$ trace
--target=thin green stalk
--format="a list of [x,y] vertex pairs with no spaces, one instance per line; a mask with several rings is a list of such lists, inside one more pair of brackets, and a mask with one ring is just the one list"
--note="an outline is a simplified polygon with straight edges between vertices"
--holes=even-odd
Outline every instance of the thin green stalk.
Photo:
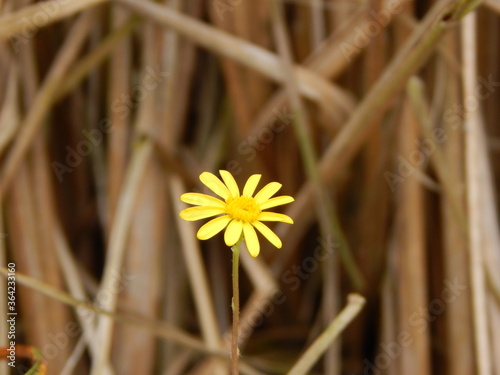
[[241,239],[232,247],[233,256],[232,271],[232,278],[233,296],[232,301],[233,319],[231,352],[232,366],[232,375],[238,375],[238,360],[239,356],[238,341],[239,319],[239,310],[240,306],[239,299],[239,263],[240,247]]
[[33,361],[35,361],[35,363],[34,364],[26,374],[27,375],[35,375],[40,374],[45,372],[46,367],[43,361],[43,357],[41,353],[38,349],[32,349]]
[[[298,86],[293,73],[293,64],[290,43],[286,34],[283,7],[276,1],[272,2],[275,21],[275,37],[279,52],[282,59],[285,73],[288,77],[285,84],[291,104],[294,109],[293,125],[305,170],[315,192],[316,198],[316,209],[318,216],[321,233],[326,237],[329,233],[333,233],[336,240],[340,242],[339,254],[348,275],[355,288],[359,290],[364,287],[364,278],[349,248],[343,233],[337,216],[333,208],[333,203],[321,179],[321,175],[318,166],[318,159],[310,132],[311,127],[308,115],[299,95]],[[331,270],[331,263],[326,263],[327,270],[326,277],[330,277],[327,272]]]

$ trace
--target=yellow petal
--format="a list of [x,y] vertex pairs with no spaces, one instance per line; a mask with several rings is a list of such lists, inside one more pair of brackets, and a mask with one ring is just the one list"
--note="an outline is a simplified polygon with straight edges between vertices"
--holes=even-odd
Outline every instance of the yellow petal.
[[293,220],[288,216],[283,214],[268,212],[264,212],[260,213],[257,220],[260,221],[271,221],[282,222],[286,223],[293,224]]
[[280,248],[282,247],[282,243],[279,237],[270,229],[264,224],[258,221],[256,221],[251,224],[258,230],[258,231],[272,243],[275,247]]
[[259,207],[262,210],[290,203],[294,201],[294,198],[290,196],[280,196],[278,197],[272,198],[260,204]]
[[242,222],[238,220],[234,220],[229,223],[229,224],[225,232],[224,238],[227,246],[233,246],[240,239],[242,232]]
[[211,207],[202,206],[198,207],[191,207],[184,210],[179,213],[179,216],[183,219],[189,221],[193,221],[210,217],[221,214],[225,212],[223,208],[215,207]]
[[209,172],[204,172],[200,175],[200,179],[203,183],[205,185],[216,194],[223,198],[223,199],[227,199],[230,195],[230,193],[227,187],[223,184],[221,180],[211,173]]
[[201,205],[206,206],[219,207],[224,208],[226,204],[222,201],[214,197],[205,194],[195,193],[186,193],[181,195],[180,199],[184,202],[190,204],[201,206]]
[[260,180],[261,176],[260,174],[256,174],[251,176],[250,176],[246,183],[244,187],[242,196],[248,197],[252,197],[258,184]]
[[243,232],[246,244],[249,252],[253,257],[257,257],[260,251],[260,246],[258,238],[256,233],[255,230],[251,224],[247,223],[243,223]]
[[259,205],[263,203],[269,199],[272,196],[280,189],[282,185],[276,182],[272,182],[268,184],[257,193],[254,198]]
[[221,170],[219,171],[225,184],[229,190],[229,191],[233,197],[239,197],[239,189],[237,184],[234,178],[229,171]]
[[218,233],[227,226],[227,224],[231,221],[231,217],[228,215],[218,217],[212,220],[205,224],[198,230],[197,234],[197,238],[201,240],[205,240],[212,237]]

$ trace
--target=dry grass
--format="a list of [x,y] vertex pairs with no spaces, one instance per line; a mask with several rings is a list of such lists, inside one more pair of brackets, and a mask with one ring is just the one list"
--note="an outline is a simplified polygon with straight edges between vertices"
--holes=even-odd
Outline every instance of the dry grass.
[[[179,220],[182,192],[203,190],[198,174],[227,168],[241,184],[253,173],[262,173],[264,182],[283,182],[282,192],[297,199],[283,211],[294,219],[295,225],[279,224],[273,227],[284,243],[279,252],[263,240],[261,256],[254,259],[242,248],[241,269],[240,374],[399,374],[500,375],[500,237],[498,213],[500,107],[499,1],[445,0],[411,2],[319,0],[303,1],[253,0],[78,0],[0,0],[0,263],[2,276],[10,262],[16,263],[17,343],[39,348],[50,374],[228,374],[231,330],[231,254],[219,236],[201,243],[195,236],[198,225]],[[7,317],[6,287],[0,289],[0,315]],[[6,324],[0,324],[0,349],[8,345]],[[6,361],[0,362],[0,375],[11,373]]]

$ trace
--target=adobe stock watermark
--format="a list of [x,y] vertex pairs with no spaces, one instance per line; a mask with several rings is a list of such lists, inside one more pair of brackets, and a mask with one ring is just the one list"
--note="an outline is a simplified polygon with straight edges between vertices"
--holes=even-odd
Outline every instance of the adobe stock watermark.
[[[426,307],[420,307],[418,311],[414,311],[408,318],[408,322],[410,326],[415,328],[418,333],[422,333],[427,329],[429,324],[436,320],[437,317],[445,312],[446,306],[454,302],[468,287],[461,284],[457,276],[451,283],[448,279],[444,281],[444,287],[439,298],[432,299]],[[391,363],[401,355],[404,348],[412,345],[414,338],[410,332],[404,330],[399,333],[395,341],[380,344],[381,350],[371,363],[366,357],[363,362],[365,364],[363,375],[378,375],[384,373],[389,367]]]
[[352,62],[353,56],[358,56],[362,49],[366,47],[371,41],[373,39],[378,36],[381,32],[389,23],[392,18],[404,10],[401,0],[391,0],[387,2],[387,7],[377,12],[373,9],[369,11],[369,14],[372,19],[363,27],[358,26],[354,29],[355,33],[352,43],[344,42],[340,44],[341,51],[348,62]]
[[36,35],[39,29],[47,25],[49,22],[60,10],[61,5],[71,1],[69,0],[58,0],[54,1],[48,1],[38,2],[40,9],[39,11],[35,13],[29,18],[25,16],[21,20],[23,25],[19,33],[13,33],[9,34],[8,38],[15,53],[18,53],[22,44],[25,44]]
[[[48,342],[43,345],[40,349],[41,356],[45,362],[47,362],[53,359],[61,353],[61,351],[65,350],[70,343],[71,339],[81,335],[83,331],[80,325],[75,321],[69,321],[64,326],[64,328],[57,332],[49,332],[47,335]],[[98,292],[93,301],[94,305],[99,306],[111,296],[109,295],[118,293],[126,287],[131,281],[135,279],[135,276],[124,272],[113,275],[113,282],[108,289],[104,290]],[[77,306],[77,313],[82,319],[91,321],[95,317],[95,312],[83,306]],[[23,374],[30,369],[29,368],[20,364],[16,368],[19,373]]]
[[[75,148],[68,146],[65,147],[66,153],[64,163],[55,161],[50,164],[56,175],[59,182],[63,182],[63,178],[66,173],[72,173],[74,169],[80,165],[85,157],[89,156],[93,152],[94,148],[100,145],[104,141],[105,135],[113,132],[113,125],[110,118],[102,118],[99,122],[97,127],[89,130],[84,129],[81,133],[83,139],[78,142]],[[154,69],[149,66],[145,68],[145,72],[138,84],[134,85],[128,94],[122,94],[119,98],[115,98],[111,103],[111,111],[119,115],[120,119],[124,119],[130,116],[131,111],[147,98],[149,92],[154,90],[168,77],[169,73],[161,71],[159,66]]]
[[419,171],[425,170],[432,154],[436,151],[437,148],[448,140],[448,136],[447,131],[466,130],[463,119],[467,119],[470,114],[478,109],[481,101],[487,101],[500,85],[500,81],[494,81],[491,73],[486,80],[482,77],[478,77],[475,92],[464,99],[463,104],[455,104],[444,112],[443,117],[443,123],[452,125],[444,127],[436,127],[431,132],[431,136],[421,140],[417,139],[415,143],[416,147],[408,154],[406,158],[401,155],[398,156],[398,161],[394,172],[388,171],[384,172],[384,177],[391,191],[395,192],[397,185],[404,182],[405,180]]
[[[340,244],[334,241],[332,237],[328,236],[326,240],[322,238],[317,239],[319,243],[314,249],[312,255],[305,258],[301,261],[299,265],[293,265],[282,273],[281,282],[291,291],[295,291],[300,287],[301,283],[310,278],[311,274],[318,270],[321,263],[327,259],[338,250]],[[258,309],[254,309],[248,320],[240,326],[240,337],[244,339],[248,338],[254,330],[256,328],[263,324],[265,318],[269,318],[274,312],[276,307],[284,303],[288,299],[282,290],[276,289],[272,298],[268,300]]]
[[434,128],[431,133],[431,137],[427,137],[421,140],[417,139],[415,140],[416,148],[410,152],[406,158],[401,155],[398,156],[398,161],[396,170],[397,174],[389,171],[384,172],[384,177],[388,185],[392,192],[395,192],[398,184],[403,182],[411,176],[421,170],[425,170],[432,154],[434,153],[439,144],[443,144],[449,138],[443,128]]
[[230,13],[234,12],[237,7],[242,4],[244,0],[214,0],[213,5],[218,17],[222,21],[224,20],[224,16],[226,12],[230,12]]
[[[112,283],[110,283],[109,288],[99,291],[92,302],[96,307],[102,307],[112,296],[117,294],[130,284],[130,282],[136,278],[136,276],[127,274],[124,271],[123,274],[116,274],[112,275],[113,279]],[[92,320],[94,319],[96,312],[93,310],[91,310],[84,306],[78,306],[77,311],[78,315],[83,319]]]
[[[274,141],[276,135],[284,130],[293,122],[297,115],[289,111],[285,106],[281,112],[277,109],[273,110],[273,116],[269,124],[258,131],[256,135],[250,135],[238,145],[237,150],[239,154],[245,156],[244,160],[248,163],[252,162],[256,157],[258,152],[264,150],[268,145]],[[227,162],[225,169],[235,176],[241,173],[243,169],[240,162],[234,159]]]

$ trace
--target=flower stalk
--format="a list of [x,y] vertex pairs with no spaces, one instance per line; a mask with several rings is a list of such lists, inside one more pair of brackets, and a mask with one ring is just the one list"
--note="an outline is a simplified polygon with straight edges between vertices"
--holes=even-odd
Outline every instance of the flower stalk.
[[240,250],[241,238],[232,248],[233,257],[232,258],[232,287],[233,291],[232,304],[232,310],[233,314],[232,321],[232,337],[231,348],[232,370],[232,375],[238,375],[238,366],[239,354],[238,343],[239,321],[239,312],[240,308],[239,297],[239,262]]
[[249,252],[252,257],[257,257],[260,252],[260,245],[257,233],[258,232],[277,248],[282,248],[282,240],[263,222],[281,222],[293,224],[292,218],[283,214],[267,211],[265,210],[293,202],[294,198],[290,196],[281,196],[273,197],[280,189],[282,185],[276,182],[270,182],[256,193],[256,189],[261,178],[260,174],[250,175],[241,192],[231,172],[220,170],[221,179],[209,172],[203,172],[200,176],[200,181],[219,197],[198,193],[185,193],[181,195],[180,200],[194,206],[183,210],[178,214],[183,220],[192,221],[208,218],[213,218],[202,226],[197,233],[197,238],[201,240],[207,240],[225,229],[224,236],[225,244],[232,249],[232,287],[233,291],[232,304],[232,313],[231,367],[233,375],[238,375],[239,350],[238,343],[240,305],[239,297],[239,260],[241,243],[244,241]]

